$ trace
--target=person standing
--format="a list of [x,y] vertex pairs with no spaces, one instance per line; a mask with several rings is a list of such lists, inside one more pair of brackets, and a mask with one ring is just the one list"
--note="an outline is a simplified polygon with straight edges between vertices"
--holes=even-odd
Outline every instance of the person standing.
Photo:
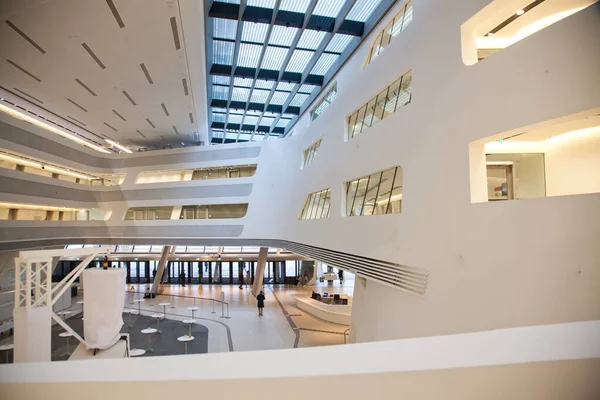
[[343,270],[339,269],[338,274],[339,279],[340,283],[340,285],[343,285],[343,278],[344,278],[343,274]]
[[182,273],[182,287],[186,287],[185,286],[186,275],[184,271]]
[[258,304],[259,316],[263,316],[264,303],[265,297],[263,291],[260,291],[259,295],[256,297],[258,302]]

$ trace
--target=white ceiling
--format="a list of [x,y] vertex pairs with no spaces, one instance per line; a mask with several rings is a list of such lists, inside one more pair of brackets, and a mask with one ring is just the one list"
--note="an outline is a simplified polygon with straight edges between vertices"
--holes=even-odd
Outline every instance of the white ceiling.
[[[204,18],[201,0],[1,0],[0,5],[0,86],[98,135],[115,140],[135,151],[138,147],[161,148],[168,144],[175,147],[199,144],[201,140],[206,143],[207,125],[203,25]],[[171,20],[172,16],[176,19],[180,48],[176,49]],[[84,47],[84,42],[106,68],[101,68]],[[111,9],[112,2],[125,26],[120,26]],[[16,31],[15,26],[45,52],[41,51]],[[143,62],[153,82],[151,85],[140,67]],[[8,59],[41,80],[35,79],[11,64]],[[183,78],[187,82],[188,96],[184,91]],[[136,104],[132,103],[122,91],[127,93]],[[181,14],[188,26],[182,26]],[[189,26],[190,20],[201,26]],[[90,89],[84,88],[78,80]]]

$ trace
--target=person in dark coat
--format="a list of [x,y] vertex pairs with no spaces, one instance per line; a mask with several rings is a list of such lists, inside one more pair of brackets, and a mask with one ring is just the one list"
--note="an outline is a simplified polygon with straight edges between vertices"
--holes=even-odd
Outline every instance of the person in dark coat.
[[260,291],[259,295],[257,297],[258,304],[259,316],[263,316],[264,303],[265,297],[263,291]]

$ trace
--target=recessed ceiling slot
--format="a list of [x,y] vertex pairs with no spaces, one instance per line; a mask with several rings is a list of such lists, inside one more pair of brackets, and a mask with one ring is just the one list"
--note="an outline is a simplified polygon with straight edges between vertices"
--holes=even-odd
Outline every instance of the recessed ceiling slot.
[[189,113],[189,115],[190,123],[192,123],[193,125],[194,121],[193,114],[191,113]]
[[116,7],[113,2],[113,0],[106,0],[109,7],[114,17],[120,28],[124,28],[125,26],[123,21]]
[[105,65],[104,65],[91,49],[86,43],[82,43],[82,46],[94,60],[100,67],[102,69],[106,69]]
[[39,82],[41,82],[41,80],[37,77],[20,66],[9,59],[6,59],[7,62],[15,67],[32,78]]
[[182,80],[183,88],[185,96],[188,96],[189,94],[188,88],[187,81],[184,77]]
[[6,24],[13,29],[13,30],[27,41],[43,54],[46,54],[46,51],[39,45],[18,28],[11,22],[7,20],[6,19]]
[[87,110],[80,105],[75,102],[69,98],[66,98],[68,101],[85,112],[87,112]]
[[153,84],[153,81],[144,63],[141,63],[140,66],[146,78],[150,84]]
[[114,114],[115,114],[121,119],[124,121],[126,121],[126,119],[120,114],[115,110],[114,109],[112,110]]
[[171,17],[170,19],[172,30],[174,41],[175,46],[176,50],[179,50],[180,48],[180,41],[178,33],[176,18],[175,17]]
[[149,118],[146,118],[146,120],[152,128],[156,128],[154,124],[153,124]]
[[135,106],[137,106],[136,102],[135,102],[127,92],[123,90],[122,92],[127,99]]
[[94,92],[86,85],[83,82],[77,78],[75,78],[75,81],[78,83],[91,94],[94,96],[97,96],[95,92]]
[[179,133],[176,127],[174,126],[172,127],[175,133],[178,134],[179,134]]
[[166,116],[169,116],[169,113],[164,103],[162,103],[161,106]]
[[135,131],[140,134],[143,138],[147,138],[146,137],[141,131],[137,130]]
[[103,122],[104,124],[105,125],[111,129],[116,132],[118,132],[118,130],[107,123],[105,122]]
[[36,101],[40,103],[40,104],[44,104],[42,103],[44,102],[31,95],[17,88],[14,88],[14,90]]

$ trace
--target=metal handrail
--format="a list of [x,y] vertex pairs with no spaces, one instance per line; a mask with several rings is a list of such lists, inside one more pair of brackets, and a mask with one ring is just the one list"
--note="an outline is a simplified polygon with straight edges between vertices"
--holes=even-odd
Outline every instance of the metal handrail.
[[348,329],[347,329],[343,332],[344,338],[344,344],[347,344],[347,341],[346,336],[349,335],[350,329],[349,327]]
[[[216,313],[215,308],[215,302],[220,303],[222,307],[222,313],[221,318],[230,319],[229,312],[229,303],[222,300],[212,298],[208,298],[192,296],[187,296],[171,294],[154,294],[154,297],[162,296],[166,296],[182,298],[193,299],[195,304],[196,299],[206,301],[213,301],[213,309],[212,314]],[[127,290],[128,293],[134,293],[146,295],[149,292],[144,292]],[[223,308],[224,305],[226,308],[226,316]]]

